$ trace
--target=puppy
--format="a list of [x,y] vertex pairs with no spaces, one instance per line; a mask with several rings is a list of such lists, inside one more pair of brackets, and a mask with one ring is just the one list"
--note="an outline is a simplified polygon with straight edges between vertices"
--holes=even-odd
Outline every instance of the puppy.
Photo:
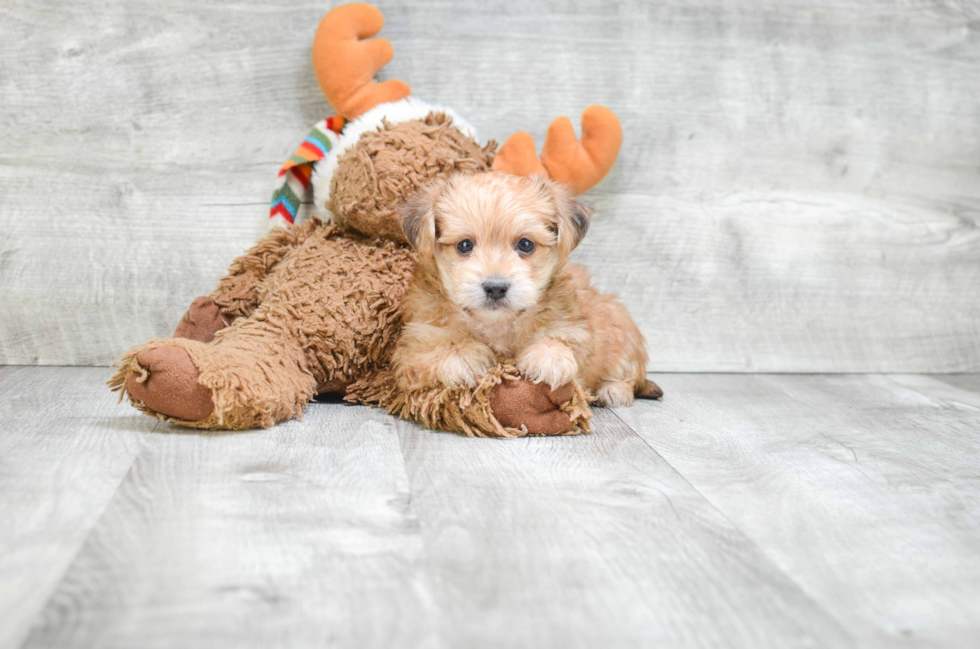
[[401,388],[408,390],[436,382],[452,387],[471,386],[495,363],[496,356],[514,358],[522,375],[535,383],[544,382],[554,389],[576,379],[604,406],[629,406],[637,394],[657,398],[660,389],[645,379],[647,355],[641,333],[622,304],[614,296],[597,293],[585,268],[565,262],[589,229],[591,210],[577,201],[566,189],[550,180],[492,172],[474,175],[458,175],[436,183],[403,206],[402,230],[421,258],[403,303],[404,329],[392,362]]

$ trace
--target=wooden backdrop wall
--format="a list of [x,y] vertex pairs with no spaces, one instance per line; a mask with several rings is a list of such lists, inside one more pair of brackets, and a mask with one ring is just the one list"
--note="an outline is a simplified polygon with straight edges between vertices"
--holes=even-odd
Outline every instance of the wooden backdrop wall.
[[[591,267],[601,288],[620,292],[648,338],[655,371],[980,371],[980,3],[974,1],[720,0],[677,2],[459,0],[455,2],[380,2],[397,56],[381,75],[409,81],[418,96],[453,106],[480,128],[482,137],[501,139],[522,128],[540,141],[550,119],[601,102],[617,111],[625,127],[625,145],[613,174],[587,197],[598,208],[594,228],[575,257]],[[330,3],[125,0],[54,2],[5,0],[0,18],[0,364],[106,364],[134,343],[170,333],[192,297],[209,292],[226,267],[262,230],[275,171],[314,122],[331,112],[316,85],[308,58],[314,29]]]

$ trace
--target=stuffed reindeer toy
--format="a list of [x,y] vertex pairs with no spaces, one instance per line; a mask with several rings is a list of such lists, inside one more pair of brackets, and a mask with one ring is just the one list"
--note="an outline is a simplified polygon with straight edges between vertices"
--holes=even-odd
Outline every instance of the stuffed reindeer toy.
[[[395,378],[390,365],[402,328],[402,302],[419,260],[402,231],[399,206],[433,182],[455,176],[499,172],[552,179],[579,195],[599,182],[613,165],[623,137],[617,117],[605,107],[589,106],[582,115],[582,136],[579,142],[567,117],[552,122],[540,158],[530,135],[516,132],[497,152],[495,142],[481,144],[474,128],[450,108],[429,104],[411,95],[409,86],[395,79],[377,83],[372,78],[394,55],[389,41],[373,37],[383,27],[383,15],[370,4],[347,4],[331,10],[317,27],[312,62],[323,93],[340,115],[320,122],[284,169],[273,205],[274,229],[234,263],[209,297],[196,298],[170,339],[153,339],[126,352],[109,384],[142,412],[178,425],[206,429],[241,429],[271,426],[301,414],[316,394],[341,393],[350,401],[380,406],[430,427],[477,436],[516,436],[589,432],[590,396],[575,380],[558,388],[523,378],[512,358],[499,357],[473,385],[449,386],[433,382],[404,389]],[[292,223],[306,186],[313,185],[314,216],[301,223]]]

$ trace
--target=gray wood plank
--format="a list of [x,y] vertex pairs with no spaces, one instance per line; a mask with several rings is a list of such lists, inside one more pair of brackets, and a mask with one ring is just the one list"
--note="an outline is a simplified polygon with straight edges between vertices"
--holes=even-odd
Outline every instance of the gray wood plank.
[[[621,291],[651,343],[651,369],[666,371],[980,371],[980,184],[976,183],[980,114],[980,40],[973,38],[980,8],[976,1],[936,2],[923,0],[649,3],[640,0],[496,3],[467,0],[455,3],[381,2],[397,56],[382,76],[406,79],[419,96],[453,106],[493,138],[526,128],[540,141],[549,120],[598,101],[615,109],[627,136],[616,170],[589,197],[599,207],[596,224],[576,257],[591,266],[601,287]],[[209,291],[224,268],[261,229],[275,171],[313,122],[330,111],[317,90],[308,58],[314,26],[327,7],[272,0],[257,2],[11,2],[0,9],[0,183],[0,363],[106,363],[132,344],[171,331],[192,297]]]
[[980,479],[980,393],[955,385],[967,377],[659,375],[667,400],[597,414],[595,435],[564,439],[476,440],[426,431],[373,410],[337,404],[314,404],[305,419],[264,431],[217,435],[183,431],[118,407],[102,387],[105,368],[0,368],[0,636],[0,647],[71,646],[583,646],[968,646],[980,631]]
[[595,435],[558,439],[478,440],[428,432],[404,422],[398,425],[412,491],[412,506],[420,521],[428,565],[440,607],[447,646],[454,647],[725,647],[850,646],[851,637],[721,516],[655,452],[609,411],[597,412]]
[[938,375],[931,377],[935,379],[954,386],[964,390],[976,393],[980,393],[980,374],[948,374],[946,375]]
[[302,647],[424,647],[433,640],[433,599],[421,559],[423,551],[418,525],[410,510],[408,487],[394,424],[380,412],[344,404],[316,404],[304,418],[269,430],[219,435],[200,434],[162,424],[154,434],[144,434],[136,460],[36,622],[23,647]]
[[980,396],[923,376],[770,376],[666,375],[656,377],[668,395],[662,403],[643,403],[616,412],[772,560],[865,645],[971,646],[980,635],[980,458]]
[[58,368],[0,367],[0,556],[0,648],[19,647],[34,620],[52,594],[140,450],[140,438],[159,423],[118,407],[106,394],[103,384],[110,374],[103,368]]

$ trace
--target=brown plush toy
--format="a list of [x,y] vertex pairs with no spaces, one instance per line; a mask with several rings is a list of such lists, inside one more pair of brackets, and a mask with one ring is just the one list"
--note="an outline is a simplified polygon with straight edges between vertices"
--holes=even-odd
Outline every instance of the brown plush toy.
[[618,119],[604,107],[592,106],[582,116],[582,141],[577,141],[567,117],[552,123],[540,160],[529,135],[518,132],[494,155],[495,143],[480,145],[472,128],[449,108],[433,106],[410,96],[409,86],[397,80],[375,83],[371,77],[392,58],[392,46],[383,38],[367,40],[383,27],[382,13],[368,4],[350,4],[335,8],[322,21],[314,38],[313,65],[327,99],[349,123],[313,173],[314,218],[290,227],[278,227],[235,262],[212,295],[195,299],[171,339],[155,339],[129,350],[109,384],[144,413],[184,426],[208,429],[239,429],[270,426],[300,414],[316,393],[344,393],[347,400],[375,405],[428,426],[478,436],[511,436],[589,432],[589,396],[573,383],[556,390],[521,379],[511,359],[502,359],[474,388],[452,390],[435,384],[406,395],[397,391],[387,366],[401,327],[399,307],[417,260],[399,228],[398,206],[428,182],[456,173],[481,173],[492,169],[521,174],[543,173],[583,193],[599,181],[613,165],[622,137]]

